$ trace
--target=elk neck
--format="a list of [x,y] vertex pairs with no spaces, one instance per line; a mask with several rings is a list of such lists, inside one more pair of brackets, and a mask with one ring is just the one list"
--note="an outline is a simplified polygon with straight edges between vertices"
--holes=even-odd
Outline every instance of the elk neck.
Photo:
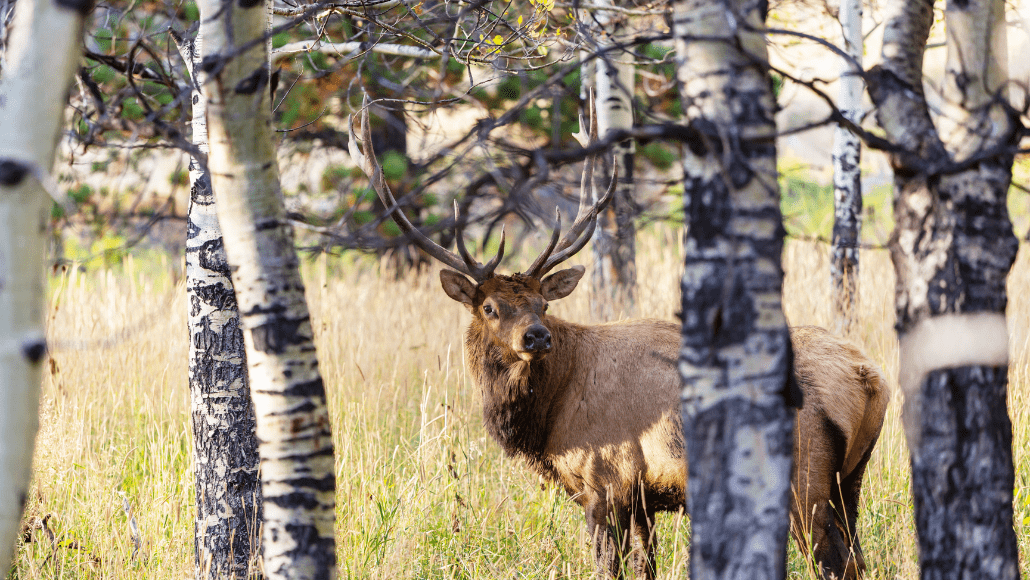
[[554,479],[545,451],[554,420],[566,397],[569,381],[577,365],[576,350],[580,326],[546,315],[542,322],[550,330],[554,344],[554,350],[542,360],[525,362],[511,349],[492,341],[481,320],[474,319],[467,330],[465,340],[466,355],[470,371],[481,389],[484,422],[490,434],[502,447],[508,456],[525,458],[539,474]]

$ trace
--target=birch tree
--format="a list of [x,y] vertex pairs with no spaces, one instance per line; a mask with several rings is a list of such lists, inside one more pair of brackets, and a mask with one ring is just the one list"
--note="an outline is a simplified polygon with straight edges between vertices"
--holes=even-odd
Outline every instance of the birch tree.
[[[612,146],[614,161],[618,166],[619,182],[613,199],[608,209],[600,215],[592,243],[595,265],[592,271],[592,286],[595,298],[592,304],[595,317],[608,320],[614,315],[613,306],[631,315],[635,298],[636,273],[635,258],[635,221],[639,211],[634,200],[634,140],[625,138]],[[594,74],[599,135],[604,136],[611,130],[630,129],[633,125],[633,93],[635,85],[635,67],[629,56],[615,49],[617,39],[624,26],[613,12],[603,9],[611,3],[602,1],[595,8],[593,19],[597,25],[597,50],[602,53],[589,71]]]
[[50,172],[53,164],[69,87],[81,53],[83,17],[93,9],[91,0],[18,0],[15,10],[13,30],[6,48],[6,62],[0,82],[0,334],[3,338],[0,360],[0,471],[0,572],[8,571],[26,497],[38,421],[41,368],[47,350],[44,332],[45,286],[43,263],[47,215],[51,202],[44,185],[51,182]]
[[795,407],[800,403],[800,392],[793,380],[791,344],[781,303],[783,230],[777,182],[774,113],[776,108],[769,74],[764,34],[756,31],[764,26],[766,4],[747,0],[677,0],[673,14],[681,97],[688,122],[703,132],[703,139],[684,148],[685,270],[681,282],[683,341],[679,364],[683,380],[682,409],[689,464],[687,506],[692,528],[690,575],[695,580],[715,578],[783,578],[785,574]]
[[204,52],[201,66],[210,142],[209,169],[243,328],[248,370],[257,421],[264,516],[263,521],[263,557],[265,578],[302,579],[335,578],[334,501],[335,486],[333,450],[325,392],[317,360],[292,229],[286,217],[272,138],[265,2],[227,2],[208,0],[199,3]]
[[[195,551],[195,575],[197,579],[247,579],[258,552],[258,530],[262,516],[255,420],[246,368],[246,357],[237,304],[216,212],[210,177],[201,160],[191,158],[189,167],[191,186],[187,222],[186,259],[186,281],[190,343],[189,376],[196,490]],[[193,39],[176,39],[192,81],[192,141],[202,153],[207,153],[206,101],[201,94],[196,73],[201,64],[202,38],[199,34]]]
[[[859,137],[843,126],[838,126],[835,132],[833,150],[834,190],[834,222],[832,234],[831,274],[833,285],[837,332],[846,335],[851,333],[856,324],[858,301],[858,276],[862,202],[860,163],[861,157],[861,143]],[[839,18],[843,36],[843,49],[850,59],[841,59],[840,93],[838,106],[842,115],[855,124],[861,123],[861,100],[863,92],[861,69],[863,45],[861,0],[841,0]]]
[[933,1],[891,3],[885,22],[882,63],[867,74],[880,125],[893,145],[895,231],[889,243],[896,274],[896,309],[900,348],[900,381],[905,397],[903,420],[910,451],[921,577],[925,579],[970,578],[1016,579],[1019,575],[1016,538],[1013,527],[1013,470],[1011,426],[1006,407],[1008,340],[1005,316],[1007,275],[1019,247],[1006,206],[1015,146],[1021,128],[1005,102],[1006,64],[1006,33],[1003,0],[974,0],[947,3],[945,14],[947,57],[939,117],[933,118],[924,94],[922,60],[933,17]]

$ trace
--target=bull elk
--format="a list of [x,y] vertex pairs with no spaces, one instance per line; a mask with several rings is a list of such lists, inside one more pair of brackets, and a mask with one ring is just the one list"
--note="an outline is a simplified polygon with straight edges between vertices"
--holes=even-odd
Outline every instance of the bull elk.
[[[473,259],[465,246],[460,225],[456,226],[457,254],[438,245],[415,228],[399,209],[372,150],[366,107],[363,117],[363,152],[351,128],[350,150],[402,231],[421,249],[453,270],[439,272],[444,292],[472,313],[464,345],[469,370],[481,390],[485,427],[509,456],[523,458],[538,475],[562,487],[583,508],[599,575],[621,575],[621,561],[631,565],[637,577],[654,577],[655,513],[684,507],[687,470],[680,406],[681,379],[676,364],[681,337],[678,325],[662,320],[637,320],[585,326],[548,315],[548,302],[569,296],[586,271],[581,265],[549,273],[584,247],[594,229],[597,214],[611,200],[615,179],[601,200],[588,207],[586,187],[592,184],[592,160],[586,160],[578,215],[566,235],[560,239],[560,213],[548,245],[525,272],[506,275],[494,273],[504,251],[504,234],[496,255],[484,265]],[[799,415],[794,456],[792,532],[803,552],[810,548],[824,575],[853,579],[865,568],[855,530],[862,475],[882,425],[888,394],[880,372],[857,348],[815,327],[792,328],[796,376],[805,396]]]

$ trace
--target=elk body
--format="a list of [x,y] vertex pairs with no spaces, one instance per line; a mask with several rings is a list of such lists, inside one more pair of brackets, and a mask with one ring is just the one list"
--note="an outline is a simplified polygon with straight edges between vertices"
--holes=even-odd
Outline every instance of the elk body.
[[[681,338],[678,324],[657,320],[641,320],[582,326],[547,315],[548,302],[570,295],[585,272],[581,265],[547,274],[582,248],[592,233],[597,213],[611,198],[615,179],[605,196],[589,209],[582,194],[579,216],[559,243],[560,215],[548,247],[525,273],[494,275],[504,248],[503,236],[497,256],[483,266],[469,256],[458,228],[458,256],[425,237],[397,210],[393,215],[399,226],[426,252],[457,271],[441,270],[443,290],[472,313],[464,344],[467,363],[481,391],[485,426],[509,456],[523,458],[536,473],[562,487],[583,509],[599,573],[619,575],[623,561],[640,577],[654,577],[655,513],[684,507],[687,468],[680,410],[681,379],[676,365]],[[878,370],[857,348],[816,327],[800,327],[791,331],[795,352],[795,374],[804,393],[804,407],[799,411],[794,456],[792,531],[803,552],[810,547],[825,576],[855,578],[864,567],[855,527],[861,479],[884,418],[888,390]],[[358,151],[352,134],[351,154],[362,165],[387,208],[397,207],[371,150],[365,118],[364,153]],[[584,184],[590,183],[591,161],[586,161]]]

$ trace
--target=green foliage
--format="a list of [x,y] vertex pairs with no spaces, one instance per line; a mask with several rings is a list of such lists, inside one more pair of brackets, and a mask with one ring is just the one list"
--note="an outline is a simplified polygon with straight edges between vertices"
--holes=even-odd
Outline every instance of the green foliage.
[[543,115],[546,111],[541,110],[541,108],[535,105],[527,108],[520,113],[520,122],[525,125],[533,129],[542,129],[544,125]]
[[169,179],[171,185],[186,186],[190,185],[189,171],[185,169],[179,168],[172,172]]
[[[831,239],[834,220],[834,200],[832,184],[820,184],[812,179],[807,168],[801,165],[791,166],[784,164],[779,168],[780,178],[781,209],[787,234],[795,236],[816,236],[827,240]],[[862,230],[861,238],[864,242],[879,245],[885,245],[893,228],[892,187],[889,182],[863,190]]]
[[363,225],[371,222],[377,217],[372,211],[364,210],[358,210],[353,213],[353,218],[355,222],[359,225]]
[[92,79],[99,84],[111,82],[118,74],[109,66],[101,64],[96,66],[92,69]]
[[145,116],[145,111],[135,98],[127,98],[121,102],[121,114],[123,118],[134,121],[141,121]]
[[661,171],[666,171],[676,162],[677,158],[675,151],[671,145],[658,142],[651,142],[637,148],[640,155],[645,158],[657,169]]
[[113,44],[113,33],[110,29],[104,28],[100,28],[93,32],[93,38],[97,45],[99,52],[106,53],[110,52]]
[[790,235],[815,235],[829,239],[832,231],[834,202],[832,185],[821,185],[808,180],[805,171],[796,169],[781,169],[780,175],[781,208],[785,227]]
[[401,179],[407,174],[408,168],[408,158],[402,153],[393,150],[385,152],[382,156],[382,162],[383,174],[387,179],[396,180]]
[[352,169],[341,165],[331,165],[326,167],[321,176],[320,185],[323,192],[331,191],[340,189],[343,184],[349,182],[352,178]]
[[184,14],[186,20],[191,22],[195,21],[199,21],[199,9],[196,3],[192,1],[184,2],[182,7]]
[[81,205],[87,202],[93,194],[93,188],[86,184],[80,184],[80,185],[69,190],[68,195],[71,200],[77,204]]
[[771,71],[770,74],[771,79],[774,98],[778,99],[782,91],[784,80],[783,76],[775,71]]
[[310,73],[315,73],[326,70],[329,65],[328,56],[321,52],[310,52],[304,54],[301,60],[306,71]]

